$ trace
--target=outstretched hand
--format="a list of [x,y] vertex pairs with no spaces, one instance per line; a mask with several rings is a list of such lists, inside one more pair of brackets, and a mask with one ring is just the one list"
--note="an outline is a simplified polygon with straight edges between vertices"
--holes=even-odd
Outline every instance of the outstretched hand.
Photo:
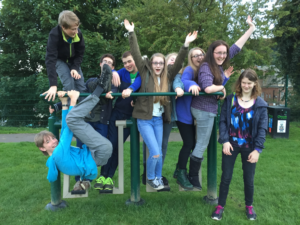
[[246,21],[250,27],[251,28],[253,28],[253,32],[256,28],[255,25],[251,22],[253,22],[251,17],[249,14]]
[[54,101],[55,99],[56,94],[57,90],[57,86],[51,86],[48,91],[44,92],[43,95],[46,94],[45,99],[48,99],[48,101],[52,101],[50,100]]
[[192,35],[190,32],[186,37],[185,42],[185,46],[188,47],[190,43],[194,41],[197,37],[197,35],[198,31],[193,31]]
[[127,19],[124,20],[124,25],[128,32],[133,32],[134,30],[134,25],[132,21],[131,25]]
[[233,68],[233,66],[231,66],[226,70],[224,72],[225,76],[228,78],[234,73]]

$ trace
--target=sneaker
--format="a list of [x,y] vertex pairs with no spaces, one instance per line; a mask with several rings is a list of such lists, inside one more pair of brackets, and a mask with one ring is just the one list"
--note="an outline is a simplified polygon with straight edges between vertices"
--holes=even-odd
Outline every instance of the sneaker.
[[105,180],[105,186],[104,184],[103,190],[110,191],[114,190],[113,189],[114,184],[112,179],[109,177]]
[[157,178],[156,178],[152,180],[148,180],[147,178],[147,182],[153,189],[157,190],[160,190],[164,188],[164,186],[161,186],[159,183]]
[[218,205],[217,207],[216,205],[216,209],[213,213],[211,217],[213,220],[220,220],[222,219],[222,215],[224,211],[224,209],[221,205]]
[[112,73],[112,71],[110,67],[106,64],[105,63],[102,67],[102,72],[99,78],[98,77],[98,82],[97,82],[99,86],[101,86],[104,90],[104,92],[109,92],[111,89]]
[[80,184],[83,190],[87,190],[90,189],[91,185],[89,180],[85,180],[80,183]]
[[95,189],[102,190],[105,184],[106,178],[104,176],[100,176],[97,180],[96,178],[96,182],[94,186]]
[[246,206],[246,214],[248,219],[251,220],[256,220],[257,215],[256,214],[253,208],[253,206]]
[[77,181],[74,186],[72,191],[78,192],[76,191],[81,191],[84,189],[82,189],[80,181]]
[[158,187],[162,187],[163,190],[164,186],[163,177],[159,177],[161,178],[156,178],[158,182],[159,186],[158,184]]
[[162,178],[164,186],[168,186],[169,185],[168,181],[166,177],[162,176]]

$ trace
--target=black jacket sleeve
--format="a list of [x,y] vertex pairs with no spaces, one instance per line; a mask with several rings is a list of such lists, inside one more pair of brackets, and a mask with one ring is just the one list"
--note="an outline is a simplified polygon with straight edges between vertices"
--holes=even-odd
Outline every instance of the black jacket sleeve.
[[267,131],[268,123],[267,107],[262,107],[260,117],[259,116],[259,121],[257,125],[257,134],[254,140],[254,149],[256,148],[263,149]]
[[59,39],[58,35],[51,31],[49,35],[48,41],[47,44],[46,57],[45,62],[50,86],[57,86],[57,80],[56,65],[58,54],[58,45]]

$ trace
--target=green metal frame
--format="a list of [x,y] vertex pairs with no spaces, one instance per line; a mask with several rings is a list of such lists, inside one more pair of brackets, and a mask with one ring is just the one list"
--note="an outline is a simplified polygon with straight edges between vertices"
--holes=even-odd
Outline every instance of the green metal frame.
[[[144,203],[140,196],[140,156],[139,133],[137,127],[137,120],[134,118],[130,118],[132,119],[126,121],[126,126],[130,128],[131,164],[131,195],[130,199],[126,201],[127,206],[128,205],[132,204],[136,205],[140,205]],[[204,197],[205,201],[210,204],[217,204],[217,122],[218,118],[215,118],[214,124],[211,137],[209,142],[207,156],[208,160],[207,167],[207,196]],[[64,203],[61,198],[61,188],[60,173],[58,173],[58,177],[57,181],[51,183],[51,205],[55,207],[61,208],[63,207],[58,207]],[[53,133],[59,139],[59,130],[61,125],[56,116],[55,112],[48,118],[49,131]],[[159,93],[132,93],[131,96],[175,96],[178,94],[174,92],[163,92]],[[223,96],[223,92],[218,92],[210,94],[200,92],[199,95],[218,95]],[[112,96],[117,97],[123,96],[121,93],[112,93]],[[51,105],[53,105],[53,102],[49,102],[44,99],[45,95],[39,95],[42,99]],[[79,97],[87,97],[90,93],[81,93]],[[184,95],[191,95],[193,94],[185,91]],[[105,98],[105,93],[100,96]],[[45,207],[47,208],[50,203]]]

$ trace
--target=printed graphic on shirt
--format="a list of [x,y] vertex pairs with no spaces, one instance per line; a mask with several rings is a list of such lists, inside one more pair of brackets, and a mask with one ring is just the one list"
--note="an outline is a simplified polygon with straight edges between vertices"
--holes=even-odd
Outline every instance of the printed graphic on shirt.
[[137,75],[137,73],[134,74],[130,73],[131,84],[133,84]]
[[237,100],[236,96],[234,96],[234,99],[231,110],[231,123],[229,132],[230,134],[230,142],[233,146],[237,147],[250,148],[252,143],[252,123],[254,110],[253,112],[253,106],[249,108],[246,109],[240,106]]

